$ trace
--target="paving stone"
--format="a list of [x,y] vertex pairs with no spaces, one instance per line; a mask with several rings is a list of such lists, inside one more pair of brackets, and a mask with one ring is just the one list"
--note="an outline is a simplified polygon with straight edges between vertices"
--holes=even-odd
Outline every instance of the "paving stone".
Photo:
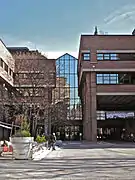
[[135,159],[134,155],[135,151],[135,148],[125,147],[118,145],[118,146],[114,143],[110,143],[110,147],[105,143],[100,143],[95,145],[87,142],[83,143],[71,143],[65,143],[62,149],[57,150],[52,152],[44,159],[40,161],[30,161],[32,160],[27,161],[5,160],[0,159],[0,179],[28,179],[26,180],[33,179],[42,179],[47,180],[45,179],[58,180],[62,179],[69,180],[67,179],[74,180],[131,180],[135,180]]

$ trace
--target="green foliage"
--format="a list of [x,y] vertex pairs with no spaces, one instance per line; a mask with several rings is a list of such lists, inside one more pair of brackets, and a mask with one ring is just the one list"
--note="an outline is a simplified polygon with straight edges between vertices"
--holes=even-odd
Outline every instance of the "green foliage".
[[30,131],[30,124],[28,122],[26,117],[24,117],[22,122],[21,124],[21,128],[22,132],[23,130],[28,131]]
[[38,135],[36,139],[37,144],[38,143],[42,143],[47,141],[46,140],[45,136],[42,136]]
[[31,137],[30,130],[30,124],[28,122],[26,117],[24,116],[22,121],[21,124],[21,128],[15,133],[14,137]]
[[21,133],[22,137],[31,137],[31,136],[30,132],[26,130],[22,130]]

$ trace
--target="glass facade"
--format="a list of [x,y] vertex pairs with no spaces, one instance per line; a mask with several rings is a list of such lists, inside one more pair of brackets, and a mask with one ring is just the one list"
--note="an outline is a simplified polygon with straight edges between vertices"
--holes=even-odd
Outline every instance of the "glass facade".
[[[59,118],[58,120],[57,127],[59,126],[58,131],[64,131],[64,135],[66,139],[69,137],[69,139],[75,139],[75,136],[81,131],[79,126],[75,125],[76,124],[72,125],[72,122],[74,121],[82,120],[82,116],[80,99],[78,95],[78,83],[77,70],[77,66],[78,60],[74,57],[68,54],[65,54],[57,59],[56,62],[56,87],[53,92],[52,97],[52,103],[56,105],[55,106],[59,104],[59,111],[57,111],[57,116],[56,114],[54,118]],[[62,112],[61,116],[60,114],[60,108]],[[60,134],[60,132],[57,133]],[[69,122],[70,120],[70,124]]]

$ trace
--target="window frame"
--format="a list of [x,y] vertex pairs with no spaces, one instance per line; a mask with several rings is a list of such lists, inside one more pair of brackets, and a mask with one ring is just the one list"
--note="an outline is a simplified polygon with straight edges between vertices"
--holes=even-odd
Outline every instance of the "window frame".
[[0,58],[0,65],[3,69],[4,67],[4,62],[2,58]]
[[8,66],[5,62],[4,70],[8,73]]
[[97,59],[98,61],[103,60],[104,60],[104,57],[103,53],[97,53]]
[[82,53],[83,60],[86,61],[90,61],[91,60],[91,56],[90,52],[86,52]]
[[118,84],[118,74],[108,74],[102,73],[104,74],[99,73],[101,74],[96,74],[96,84],[98,85],[102,85],[100,84],[105,85],[113,85],[114,83],[114,85]]
[[97,60],[100,61],[116,61],[120,58],[118,58],[118,54],[114,53],[97,53]]

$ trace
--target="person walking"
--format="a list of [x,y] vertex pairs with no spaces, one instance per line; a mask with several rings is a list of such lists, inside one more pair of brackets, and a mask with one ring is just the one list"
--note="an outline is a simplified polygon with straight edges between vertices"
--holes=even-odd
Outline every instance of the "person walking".
[[56,143],[55,136],[54,135],[50,135],[48,141],[48,146],[49,148],[48,149],[50,150],[52,146],[52,150],[55,150],[55,141]]

